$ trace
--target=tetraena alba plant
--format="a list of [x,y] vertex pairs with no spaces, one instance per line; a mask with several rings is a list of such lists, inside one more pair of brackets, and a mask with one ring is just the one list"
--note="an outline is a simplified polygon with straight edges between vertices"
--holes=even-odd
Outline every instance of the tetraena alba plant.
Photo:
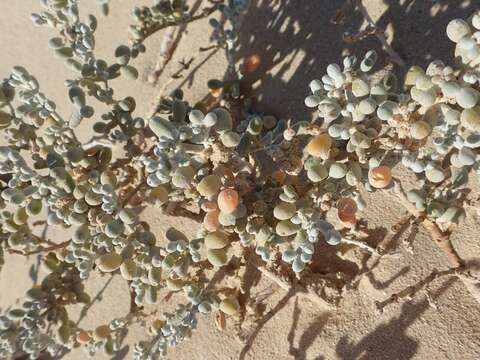
[[[0,247],[2,262],[5,254],[22,255],[43,254],[42,263],[48,275],[28,291],[24,303],[9,309],[0,317],[0,357],[25,354],[34,360],[45,352],[55,356],[83,344],[91,356],[101,349],[112,355],[120,349],[128,326],[146,317],[143,306],[157,304],[160,289],[185,295],[186,300],[171,313],[148,317],[151,339],[137,343],[132,351],[135,359],[156,359],[191,335],[199,314],[216,313],[217,326],[224,328],[226,317],[242,322],[250,305],[241,282],[236,289],[222,289],[215,282],[215,276],[229,266],[240,271],[252,263],[283,286],[301,286],[304,292],[336,306],[350,279],[340,274],[316,279],[309,269],[321,241],[335,247],[345,241],[378,256],[378,251],[362,241],[361,216],[369,192],[393,189],[412,216],[424,223],[449,260],[450,267],[470,282],[472,276],[448,239],[453,227],[465,217],[469,174],[480,174],[480,12],[467,20],[452,20],[447,27],[447,37],[456,44],[456,64],[433,61],[426,70],[413,65],[401,87],[392,73],[380,79],[371,75],[378,55],[370,50],[359,62],[355,56],[346,56],[341,65],[329,64],[323,77],[310,83],[311,94],[305,98],[305,105],[317,111],[314,121],[289,121],[254,111],[251,100],[239,91],[243,73],[257,69],[258,55],[237,66],[238,38],[242,17],[249,5],[247,0],[215,1],[199,15],[192,15],[183,0],[157,0],[152,7],[140,7],[133,10],[132,43],[117,47],[112,64],[95,56],[96,17],[80,17],[77,0],[41,0],[45,11],[33,15],[34,24],[54,28],[59,34],[48,43],[74,73],[66,82],[72,112],[67,118],[58,113],[54,102],[42,92],[36,78],[22,67],[16,66],[0,86],[0,125],[8,143],[0,148],[1,198]],[[213,29],[211,40],[225,51],[228,63],[225,79],[210,81],[208,85],[215,100],[212,104],[189,104],[179,89],[162,98],[151,118],[137,116],[135,98],[117,99],[110,82],[119,76],[138,78],[138,72],[130,63],[145,50],[144,40],[163,28],[184,24],[207,16]],[[92,302],[83,285],[93,272],[120,276],[128,282],[132,295],[131,313],[93,329],[84,329],[68,317],[67,305]],[[177,229],[168,229],[163,242],[138,215],[138,206],[156,206],[169,215],[190,217],[200,222],[197,237],[190,239]],[[401,163],[418,177],[418,187],[405,193],[400,183],[392,176],[391,157],[401,157]],[[56,243],[33,233],[38,223],[71,229],[71,238]],[[83,144],[74,133],[78,125],[92,122],[93,140]],[[94,105],[100,101],[109,107],[108,112],[97,114]],[[107,0],[98,2],[107,10]]]

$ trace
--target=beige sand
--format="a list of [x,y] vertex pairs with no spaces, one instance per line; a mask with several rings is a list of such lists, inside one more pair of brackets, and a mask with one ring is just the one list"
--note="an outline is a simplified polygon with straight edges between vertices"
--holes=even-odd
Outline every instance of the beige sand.
[[[430,289],[433,307],[422,293],[404,305],[393,305],[381,316],[375,312],[374,301],[382,299],[427,275],[435,268],[446,269],[446,260],[422,229],[414,241],[414,253],[409,253],[404,245],[400,245],[398,254],[384,259],[371,275],[363,279],[357,291],[347,292],[339,308],[333,310],[320,307],[303,298],[288,297],[285,291],[275,287],[273,295],[266,299],[266,320],[246,345],[237,340],[230,322],[223,333],[217,330],[212,316],[200,317],[198,329],[190,340],[168,354],[168,358],[180,360],[249,359],[311,359],[366,359],[370,360],[423,359],[448,359],[471,360],[480,359],[480,306],[471,296],[460,281],[444,279],[434,282]],[[299,119],[312,117],[311,113],[302,105],[309,81],[321,75],[329,62],[338,61],[345,44],[339,39],[344,29],[357,30],[363,21],[356,15],[350,14],[344,27],[331,24],[330,19],[343,1],[323,0],[255,0],[245,23],[242,38],[245,54],[260,53],[263,61],[260,71],[246,79],[254,88],[260,100],[259,108],[277,115]],[[443,30],[450,17],[468,15],[479,1],[369,0],[364,2],[372,16],[389,30],[389,40],[409,65],[415,62],[425,65],[429,59],[448,56],[453,48],[445,39]],[[60,113],[69,115],[69,107],[63,82],[71,74],[47,47],[47,40],[55,35],[51,30],[34,28],[29,18],[30,13],[40,8],[38,0],[1,0],[0,5],[0,66],[2,78],[15,64],[21,64],[37,77],[44,92],[57,103]],[[129,296],[127,285],[119,276],[113,278],[96,276],[88,281],[89,294],[99,295],[81,323],[87,330],[128,312]],[[97,38],[98,55],[110,60],[115,46],[126,41],[131,6],[147,1],[112,0],[113,6],[109,18],[99,17],[100,23]],[[18,256],[10,256],[0,275],[0,305],[3,309],[19,300],[32,283],[29,270],[35,275],[36,258],[26,260]],[[158,90],[145,81],[157,58],[160,34],[147,42],[147,53],[134,63],[141,72],[141,80],[133,82],[118,80],[114,84],[118,96],[133,94],[137,100],[139,114],[145,114]],[[379,235],[403,215],[403,211],[394,198],[387,195],[375,194],[368,197],[368,210],[364,214],[370,228],[379,228]],[[478,213],[470,207],[467,218],[454,237],[454,244],[464,259],[480,258],[480,225]],[[205,93],[205,83],[210,78],[221,78],[226,65],[221,53],[207,60],[183,86],[191,102],[200,99]],[[208,44],[209,28],[205,20],[188,26],[187,35],[180,45],[174,59],[160,80],[161,85],[178,66],[177,61],[190,56],[197,48]],[[346,249],[338,255],[330,248],[322,246],[322,267],[331,271],[337,269],[351,274],[357,271],[365,255],[356,249]],[[167,228],[173,224],[193,234],[197,225],[159,215],[156,209],[147,209],[141,216],[150,221],[159,239]],[[130,329],[125,347],[116,359],[131,358],[132,343],[146,336],[146,329],[139,325]],[[355,52],[371,47],[379,49],[378,41],[373,37],[350,47]],[[82,13],[100,13],[92,0],[82,0]],[[272,287],[268,280],[263,280],[252,289],[252,295]],[[49,230],[47,236],[59,241],[65,236],[61,231]],[[86,357],[82,350],[75,350],[65,359],[82,359]],[[167,305],[158,305],[160,312],[183,299],[174,297]],[[73,320],[81,314],[77,306]],[[97,358],[107,358],[100,353]]]

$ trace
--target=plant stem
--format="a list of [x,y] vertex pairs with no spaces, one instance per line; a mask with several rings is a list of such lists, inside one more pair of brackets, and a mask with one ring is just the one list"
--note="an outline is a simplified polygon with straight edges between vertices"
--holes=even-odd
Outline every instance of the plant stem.
[[152,103],[152,107],[147,116],[147,118],[151,118],[158,112],[158,108],[161,101],[164,96],[165,91],[170,84],[175,80],[183,77],[183,72],[189,70],[196,57],[203,52],[210,51],[206,58],[207,58],[217,52],[219,48],[217,45],[213,45],[209,47],[203,47],[199,48],[195,54],[187,61],[179,62],[180,66],[178,70],[171,74],[169,79],[163,83],[154,100]]
[[217,10],[218,6],[217,4],[213,5],[213,6],[203,9],[202,12],[197,15],[193,16],[189,16],[185,19],[181,21],[173,21],[162,23],[158,22],[144,29],[143,30],[144,36],[142,42],[157,32],[163,29],[173,26],[184,25],[207,17]]
[[252,263],[265,277],[276,284],[281,288],[288,292],[293,292],[294,296],[295,295],[303,296],[313,302],[323,307],[332,308],[333,305],[307,286],[301,283],[301,280],[289,281],[286,277],[282,277],[275,272],[267,268],[266,266]]
[[360,248],[365,251],[373,255],[380,255],[377,251],[376,249],[365,243],[361,241],[353,239],[345,238],[347,237],[342,237],[342,242],[351,245],[353,245]]
[[[164,33],[160,47],[160,51],[159,58],[152,73],[149,78],[149,81],[155,85],[166,67],[173,57],[173,55],[177,48],[187,27],[188,23],[184,23],[177,29],[170,28]],[[190,17],[194,16],[195,12],[197,11],[201,4],[202,0],[197,0],[193,5],[189,14]]]
[[[381,43],[383,48],[387,53],[393,62],[402,67],[405,67],[406,65],[405,61],[401,57],[392,47],[388,42],[384,34],[384,31],[375,31],[374,33]],[[362,0],[354,0],[354,3],[362,14],[364,18],[372,28],[377,29],[378,28],[375,22],[371,17],[364,5],[363,6]]]
[[423,226],[428,230],[431,235],[432,239],[446,256],[451,268],[459,268],[463,266],[464,262],[460,257],[453,246],[450,237],[450,233],[441,231],[439,227],[433,222],[416,209],[416,207],[411,203],[408,200],[399,181],[396,180],[394,186],[394,191],[400,202],[409,213],[416,217]]
[[451,268],[446,270],[440,271],[434,270],[426,277],[422,279],[415,284],[408,287],[398,292],[393,294],[387,299],[383,301],[375,303],[377,308],[382,313],[386,307],[393,303],[397,303],[401,300],[406,298],[407,299],[411,298],[420,290],[427,286],[435,280],[441,277],[452,275],[456,275],[462,271],[457,268]]
[[40,247],[34,250],[26,252],[21,251],[12,249],[8,249],[8,252],[12,254],[22,255],[23,256],[27,256],[39,253],[48,252],[63,248],[69,245],[71,240],[68,240],[61,243],[48,247]]

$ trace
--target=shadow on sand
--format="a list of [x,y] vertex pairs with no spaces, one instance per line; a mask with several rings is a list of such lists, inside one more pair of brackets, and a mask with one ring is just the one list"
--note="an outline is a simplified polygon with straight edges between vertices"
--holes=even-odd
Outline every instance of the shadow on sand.
[[[243,81],[243,90],[255,96],[258,100],[257,110],[281,117],[299,120],[307,120],[313,117],[313,112],[304,106],[304,98],[309,92],[308,85],[310,81],[323,75],[328,64],[342,61],[342,52],[348,51],[360,58],[370,49],[375,49],[379,55],[377,70],[383,67],[389,60],[376,37],[371,36],[352,44],[345,43],[341,38],[346,31],[352,34],[358,33],[366,27],[362,14],[352,6],[346,7],[345,17],[342,24],[335,24],[331,21],[348,0],[252,0],[252,4],[243,22],[240,40],[240,58],[258,53],[262,60],[260,67],[254,72],[247,75]],[[448,40],[445,33],[446,26],[451,19],[459,17],[466,18],[480,5],[480,0],[383,0],[379,1],[363,0],[363,4],[373,11],[383,11],[376,23],[380,29],[388,29],[393,35],[391,46],[406,62],[405,68],[395,68],[395,72],[402,77],[410,65],[416,64],[426,67],[431,60],[440,59],[450,64],[453,59],[453,43]],[[378,2],[384,2],[382,6],[367,6]]]

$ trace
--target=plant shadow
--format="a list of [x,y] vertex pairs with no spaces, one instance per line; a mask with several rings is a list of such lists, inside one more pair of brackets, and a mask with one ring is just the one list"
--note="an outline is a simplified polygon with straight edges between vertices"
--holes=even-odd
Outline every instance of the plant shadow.
[[103,299],[103,295],[104,293],[107,289],[114,277],[112,276],[111,275],[102,287],[98,292],[91,300],[90,302],[82,307],[79,317],[75,324],[77,327],[81,322],[85,317],[86,317],[88,312],[93,305],[97,302],[101,301]]
[[126,345],[120,349],[111,359],[112,360],[121,360],[126,359],[130,349],[129,345]]
[[[320,333],[323,327],[332,315],[331,313],[326,312],[319,315],[315,318],[303,333],[300,338],[297,347],[294,346],[295,335],[298,324],[301,311],[298,305],[298,298],[296,298],[292,317],[293,319],[290,331],[287,337],[288,345],[289,343],[289,354],[293,356],[295,360],[302,360],[306,359],[306,353]],[[322,360],[326,359],[322,355],[318,355],[313,360]]]
[[[410,301],[405,302],[402,306],[400,315],[391,319],[386,323],[380,325],[374,330],[365,336],[357,342],[349,341],[348,336],[343,336],[338,343],[336,349],[337,354],[340,359],[348,360],[355,359],[365,359],[386,360],[394,359],[403,360],[415,358],[419,344],[412,337],[408,336],[408,328],[420,317],[427,311],[430,305],[427,299],[418,302]],[[443,283],[439,289],[431,293],[433,299],[437,298],[445,292],[457,279],[453,278]]]
[[[311,80],[322,77],[328,64],[341,62],[342,53],[348,52],[355,55],[360,59],[370,49],[376,50],[380,56],[375,71],[389,61],[386,52],[382,50],[381,42],[373,35],[353,43],[344,42],[342,36],[347,32],[354,35],[365,29],[364,16],[353,6],[347,6],[342,24],[335,24],[333,20],[339,11],[353,0],[253,0],[243,22],[240,37],[239,60],[254,54],[261,56],[261,64],[254,72],[246,74],[242,81],[242,88],[245,93],[253,96],[257,101],[256,108],[261,112],[273,114],[283,118],[292,118],[296,120],[307,120],[313,117],[314,113],[304,105],[304,99],[309,93],[308,85]],[[479,0],[363,0],[363,4],[377,20],[378,28],[382,30],[388,29],[387,35],[391,35],[391,47],[405,60],[406,66],[393,70],[402,78],[409,66],[416,64],[426,67],[431,60],[439,58],[452,64],[454,44],[446,37],[445,28],[450,20],[458,17],[467,19],[479,4]],[[383,11],[380,17],[373,13]]]
[[359,269],[358,265],[354,262],[340,257],[337,248],[330,245],[322,239],[318,241],[310,266],[310,268],[313,273],[320,274],[343,273],[349,278],[353,278],[358,273]]
[[250,335],[247,340],[239,355],[239,360],[245,360],[247,354],[251,348],[256,338],[259,334],[261,330],[269,320],[270,320],[282,309],[287,305],[289,300],[295,295],[295,291],[293,286],[272,309],[267,313],[259,320],[255,329]]
[[[408,0],[404,1],[392,0],[382,0],[388,8],[377,21],[378,26],[383,29],[391,27],[394,34],[391,45],[402,57],[408,65],[416,64],[426,68],[431,60],[440,59],[447,63],[452,63],[455,44],[447,38],[445,30],[448,23],[454,18],[468,18],[480,5],[479,0]],[[408,69],[403,69],[402,74]]]

